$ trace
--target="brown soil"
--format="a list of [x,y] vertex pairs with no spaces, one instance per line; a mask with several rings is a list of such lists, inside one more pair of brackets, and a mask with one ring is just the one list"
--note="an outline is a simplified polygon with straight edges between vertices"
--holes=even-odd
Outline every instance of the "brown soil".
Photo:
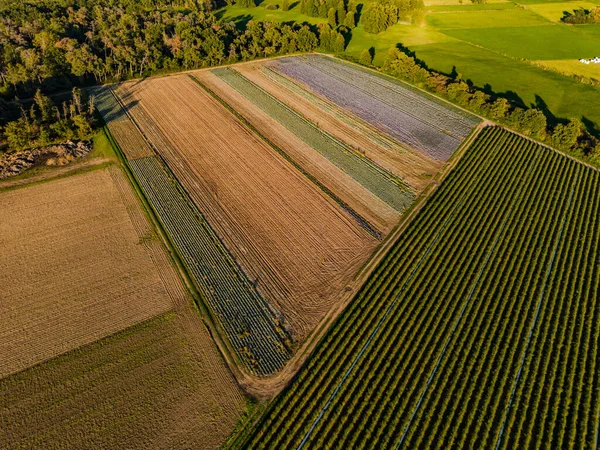
[[160,277],[160,269],[152,260],[153,246],[159,245],[119,169],[113,167],[46,183],[0,193],[0,210],[4,219],[0,222],[0,271],[3,275],[2,304],[0,311],[0,376],[5,376],[145,320],[172,307],[171,292]]
[[0,448],[218,448],[233,429],[244,409],[246,401],[195,308],[165,249],[156,236],[127,180],[119,169],[112,167],[0,194],[0,208],[10,220],[0,222],[0,268],[8,281],[2,293],[3,306],[0,310],[0,378],[0,432]]
[[[118,92],[126,105],[132,105],[130,112],[151,142],[167,144],[159,150],[179,179],[250,278],[257,281],[258,289],[279,307],[290,323],[297,339],[303,339],[330,308],[345,295],[354,275],[377,244],[376,240],[357,224],[354,219],[265,143],[237,121],[235,117],[187,77],[187,75],[147,80],[140,83],[123,85]],[[162,133],[160,140],[152,137]]]
[[194,76],[240,114],[264,136],[285,152],[306,171],[312,175],[359,214],[367,220],[385,236],[398,221],[399,217],[398,212],[374,195],[348,175],[270,116],[264,112],[225,82],[209,72],[204,71],[193,74]]
[[337,137],[387,169],[402,178],[418,192],[422,191],[429,183],[431,179],[442,167],[444,163],[432,159],[420,153],[406,148],[331,102],[304,89],[302,95],[275,81],[264,72],[261,64],[247,64],[235,66],[236,70],[287,105],[291,107],[324,130]]

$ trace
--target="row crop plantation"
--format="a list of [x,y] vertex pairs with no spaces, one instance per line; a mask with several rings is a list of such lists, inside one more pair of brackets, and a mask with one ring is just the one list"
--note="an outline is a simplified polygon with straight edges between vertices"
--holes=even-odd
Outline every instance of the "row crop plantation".
[[177,185],[168,175],[155,157],[134,160],[129,163],[144,192],[172,239],[189,271],[200,288],[238,355],[252,372],[262,375],[274,372],[281,368],[290,356],[291,342],[281,320],[262,298],[240,270],[203,217]]
[[392,248],[342,316],[325,337],[294,382],[272,404],[256,428],[247,437],[244,448],[366,448],[404,449],[421,448],[596,448],[598,439],[600,327],[599,289],[600,277],[600,173],[571,159],[495,126],[484,130]]
[[437,160],[446,161],[459,146],[462,140],[466,138],[478,121],[476,118],[404,85],[370,71],[329,57],[311,55],[278,59],[265,65],[299,82],[340,106],[346,108],[367,122],[387,133],[409,147],[423,152]]
[[400,177],[418,192],[421,192],[430,181],[431,175],[437,173],[443,163],[433,159],[421,152],[412,150],[401,144],[393,138],[322,96],[310,91],[299,83],[292,80],[262,63],[251,66],[246,65],[236,69],[242,74],[279,99],[295,109],[329,133],[344,141],[375,162]]
[[249,80],[232,68],[222,68],[211,71],[217,76],[225,81],[251,101],[326,158],[383,201],[399,212],[404,211],[414,200],[414,192],[409,186],[396,176],[359,153],[313,124]]
[[291,341],[282,317],[261,296],[239,267],[203,216],[176,180],[172,178],[155,156],[138,157],[137,146],[129,147],[129,143],[141,141],[149,148],[144,136],[130,119],[111,90],[105,89],[100,98],[99,108],[112,134],[121,124],[125,124],[127,133],[114,135],[129,160],[129,164],[145,195],[161,221],[183,261],[237,354],[240,359],[251,372],[261,376],[278,371],[290,357]]
[[[160,156],[232,257],[273,313],[273,318],[286,323],[285,330],[295,342],[302,341],[334,305],[350,296],[359,287],[354,276],[380,241],[359,224],[353,216],[212,96],[185,74],[123,84],[115,91],[132,118]],[[261,317],[265,303],[260,303],[258,311],[245,313],[250,318]],[[272,346],[272,342],[257,338],[256,345]],[[232,309],[231,301],[224,306]],[[277,328],[285,328],[273,321]]]

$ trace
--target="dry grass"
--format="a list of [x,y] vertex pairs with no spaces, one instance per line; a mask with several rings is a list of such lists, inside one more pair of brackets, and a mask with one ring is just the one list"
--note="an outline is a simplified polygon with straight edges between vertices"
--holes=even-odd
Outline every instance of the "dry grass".
[[224,81],[208,71],[199,71],[193,75],[202,83],[214,92],[272,142],[283,150],[305,170],[313,176],[340,198],[351,208],[367,220],[378,230],[385,234],[399,221],[399,213],[357,182],[342,170],[291,132],[284,126],[263,111]]
[[0,194],[0,209],[4,218],[0,223],[0,268],[6,280],[0,294],[0,407],[0,448],[217,448],[231,432],[245,408],[245,399],[197,312],[163,246],[155,235],[128,182],[119,169],[112,167]]
[[168,259],[156,264],[161,249],[127,182],[119,169],[113,167],[10,191],[0,194],[0,209],[3,218],[0,222],[0,271],[3,277],[0,316],[0,376],[5,376],[138,323],[172,308],[174,298],[178,295],[161,277],[161,271],[170,270]]
[[252,280],[257,280],[259,291],[277,305],[291,324],[297,339],[302,339],[344,294],[358,268],[362,265],[377,243],[354,219],[265,143],[238,122],[235,117],[186,76],[182,75],[123,85],[118,92],[125,104],[134,105],[131,112],[151,141],[164,144],[159,150],[213,227]]
[[[83,449],[114,448],[179,448],[216,449],[233,429],[245,406],[244,398],[216,351],[210,336],[204,327],[190,330],[186,321],[181,315],[171,312],[112,336],[0,381],[0,448],[60,448]],[[201,324],[197,315],[194,321]]]
[[326,99],[308,91],[292,81],[281,83],[274,80],[285,78],[276,74],[270,76],[263,70],[262,63],[235,66],[237,71],[288,106],[292,108],[324,130],[340,139],[367,156],[378,164],[402,178],[419,193],[429,184],[431,177],[441,169],[444,163],[432,159],[418,152],[408,149]]

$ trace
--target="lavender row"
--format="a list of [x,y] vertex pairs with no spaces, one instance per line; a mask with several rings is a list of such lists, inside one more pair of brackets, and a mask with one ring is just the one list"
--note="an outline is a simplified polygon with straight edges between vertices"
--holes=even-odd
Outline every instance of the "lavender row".
[[[459,138],[467,136],[474,125],[478,124],[478,119],[474,116],[453,107],[423,93],[410,88],[394,80],[379,75],[369,70],[340,61],[324,57],[313,56],[306,59],[309,64],[345,82],[349,82],[362,89],[366,88],[367,92],[381,100],[394,106],[403,106],[408,104],[416,108],[407,112],[423,121],[439,128],[445,128],[446,132],[454,133]],[[390,97],[390,90],[395,94]]]
[[444,106],[416,93],[376,76],[328,58],[311,56],[287,58],[270,63],[270,66],[306,85],[313,90],[340,106],[350,111],[372,125],[410,147],[423,152],[435,159],[446,161],[470,132],[476,122],[455,113]]

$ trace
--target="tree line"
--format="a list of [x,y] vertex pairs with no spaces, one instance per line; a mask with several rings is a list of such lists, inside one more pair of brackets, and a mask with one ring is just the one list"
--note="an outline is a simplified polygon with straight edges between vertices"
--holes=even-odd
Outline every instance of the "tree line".
[[590,10],[587,10],[583,8],[574,9],[573,13],[566,13],[561,19],[564,23],[573,24],[596,24],[600,23],[600,7],[596,6]]
[[239,29],[232,23],[219,23],[209,9],[212,4],[190,0],[4,0],[0,10],[0,97],[6,99],[30,97],[39,89],[48,94],[77,86],[144,76],[163,71],[184,70],[291,52],[313,50],[318,44],[318,36],[305,25],[250,22],[245,29]]
[[418,63],[413,57],[396,47],[390,50],[387,58],[382,68],[383,72],[421,87],[449,100],[474,112],[491,119],[527,136],[531,137],[588,162],[600,165],[600,141],[586,130],[580,120],[576,118],[553,124],[549,123],[543,111],[533,107],[527,107],[515,105],[505,98],[495,96],[487,93],[470,85],[458,76],[454,78],[429,70]]
[[93,131],[93,120],[95,107],[93,98],[86,99],[79,88],[73,88],[71,99],[60,104],[56,104],[38,89],[29,108],[20,107],[21,115],[18,119],[10,121],[6,124],[3,131],[10,150],[19,150],[27,148],[47,146],[54,143],[77,139],[81,140],[90,138]]
[[369,3],[364,9],[361,16],[361,22],[368,33],[378,33],[384,31],[389,27],[396,24],[401,20],[408,20],[412,17],[414,22],[419,22],[422,18],[422,12],[424,8],[423,0],[377,0]]

